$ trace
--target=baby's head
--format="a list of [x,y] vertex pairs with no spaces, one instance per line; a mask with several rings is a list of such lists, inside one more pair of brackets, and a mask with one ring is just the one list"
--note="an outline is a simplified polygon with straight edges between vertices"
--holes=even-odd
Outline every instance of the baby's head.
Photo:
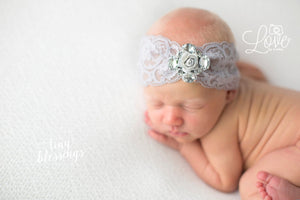
[[234,100],[239,81],[239,73],[235,65],[237,57],[233,43],[234,39],[230,29],[224,21],[217,16],[205,10],[190,8],[182,8],[171,12],[164,16],[153,25],[149,30],[146,37],[142,39],[141,54],[139,64],[142,70],[142,78],[145,86],[144,91],[147,108],[147,113],[152,124],[152,128],[161,133],[172,137],[179,142],[188,142],[200,138],[206,134],[214,127],[227,104]]
[[160,35],[164,36],[168,38],[172,41],[175,41],[182,45],[186,43],[190,43],[197,46],[201,46],[206,43],[213,42],[219,42],[226,41],[234,44],[234,38],[230,28],[221,18],[214,14],[206,10],[193,8],[181,8],[176,10],[172,11],[164,16],[152,25],[148,31],[146,35]]

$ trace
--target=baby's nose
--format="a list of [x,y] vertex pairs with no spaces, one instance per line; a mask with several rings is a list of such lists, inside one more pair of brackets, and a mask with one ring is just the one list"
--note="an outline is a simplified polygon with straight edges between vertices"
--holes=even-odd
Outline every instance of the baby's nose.
[[178,126],[182,125],[183,121],[180,110],[177,108],[172,107],[170,108],[169,108],[165,111],[163,119],[163,123],[167,125],[174,126]]

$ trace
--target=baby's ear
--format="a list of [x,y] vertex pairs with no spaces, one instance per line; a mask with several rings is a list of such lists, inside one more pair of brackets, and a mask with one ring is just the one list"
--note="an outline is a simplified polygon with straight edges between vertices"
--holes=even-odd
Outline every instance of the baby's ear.
[[228,90],[226,94],[226,103],[231,103],[229,102],[233,101],[236,96],[237,91],[235,90]]

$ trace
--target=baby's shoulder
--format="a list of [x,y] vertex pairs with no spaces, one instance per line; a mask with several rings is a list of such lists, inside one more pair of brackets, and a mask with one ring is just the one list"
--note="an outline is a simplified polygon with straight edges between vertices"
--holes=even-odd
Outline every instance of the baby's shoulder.
[[235,103],[240,106],[250,106],[246,103],[251,103],[252,105],[256,103],[261,103],[261,101],[265,101],[266,99],[274,101],[277,101],[284,102],[285,105],[293,105],[298,104],[300,107],[300,91],[298,91],[273,85],[265,81],[260,81],[254,80],[250,78],[245,77],[241,77],[239,88],[237,94],[236,101]]

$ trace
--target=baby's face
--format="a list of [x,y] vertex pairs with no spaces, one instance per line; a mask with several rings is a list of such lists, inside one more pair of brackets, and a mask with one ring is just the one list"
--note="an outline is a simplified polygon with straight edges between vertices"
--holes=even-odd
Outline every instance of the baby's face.
[[205,88],[198,83],[186,83],[182,81],[161,86],[149,86],[144,89],[144,91],[148,113],[153,129],[161,133],[169,136],[182,143],[189,142],[202,137],[206,134],[213,128],[222,112],[227,102],[226,99],[226,91],[214,89]]

